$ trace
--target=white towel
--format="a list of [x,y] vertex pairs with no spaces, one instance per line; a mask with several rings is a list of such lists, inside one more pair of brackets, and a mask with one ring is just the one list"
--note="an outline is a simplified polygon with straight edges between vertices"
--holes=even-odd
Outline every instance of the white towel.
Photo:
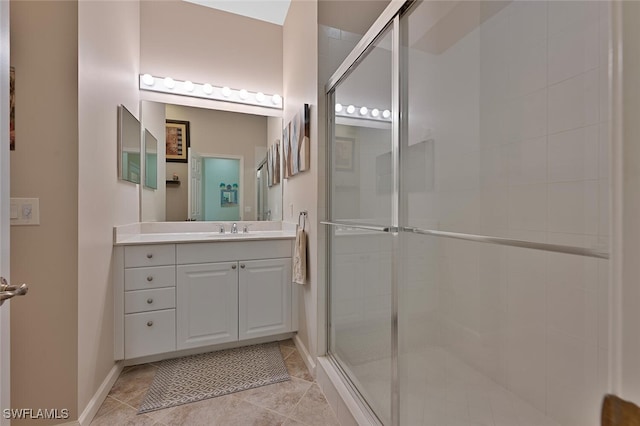
[[296,235],[295,247],[294,251],[293,262],[293,282],[299,284],[305,284],[306,276],[306,233],[303,228],[298,228]]

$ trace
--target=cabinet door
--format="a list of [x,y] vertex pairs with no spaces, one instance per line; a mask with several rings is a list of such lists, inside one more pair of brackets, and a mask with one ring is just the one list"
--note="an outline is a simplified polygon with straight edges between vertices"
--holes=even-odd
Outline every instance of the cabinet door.
[[282,333],[291,331],[291,258],[248,261],[239,261],[239,340]]
[[233,341],[237,341],[238,313],[238,296],[237,289],[238,271],[237,262],[218,263],[187,265],[177,265],[177,349],[183,349],[197,347]]

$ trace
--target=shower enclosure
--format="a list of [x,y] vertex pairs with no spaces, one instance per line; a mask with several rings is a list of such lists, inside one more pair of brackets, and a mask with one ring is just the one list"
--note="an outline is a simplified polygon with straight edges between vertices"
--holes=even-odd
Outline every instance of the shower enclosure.
[[572,1],[427,1],[390,5],[327,84],[329,149],[327,234],[328,248],[328,352],[333,364],[376,421],[386,425],[509,425],[599,425],[600,402],[608,387],[609,189],[609,97],[610,5],[606,2]]

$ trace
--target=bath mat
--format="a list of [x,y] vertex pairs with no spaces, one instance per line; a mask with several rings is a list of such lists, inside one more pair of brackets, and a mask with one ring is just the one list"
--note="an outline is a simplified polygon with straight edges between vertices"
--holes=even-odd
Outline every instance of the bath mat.
[[291,380],[288,373],[277,342],[267,343],[165,360],[158,363],[158,370],[150,388],[138,410],[139,414],[193,402],[284,381]]

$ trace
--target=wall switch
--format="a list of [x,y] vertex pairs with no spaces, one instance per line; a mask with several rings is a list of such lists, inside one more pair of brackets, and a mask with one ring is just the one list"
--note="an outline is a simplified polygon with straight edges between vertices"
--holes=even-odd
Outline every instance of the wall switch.
[[294,210],[294,206],[292,202],[289,206],[290,216],[292,219],[294,214],[294,212],[293,214]]
[[250,213],[252,209],[251,206],[245,206],[244,208],[244,212],[246,213]]
[[10,201],[11,208],[10,209],[10,225],[40,225],[39,216],[39,198],[11,198]]

